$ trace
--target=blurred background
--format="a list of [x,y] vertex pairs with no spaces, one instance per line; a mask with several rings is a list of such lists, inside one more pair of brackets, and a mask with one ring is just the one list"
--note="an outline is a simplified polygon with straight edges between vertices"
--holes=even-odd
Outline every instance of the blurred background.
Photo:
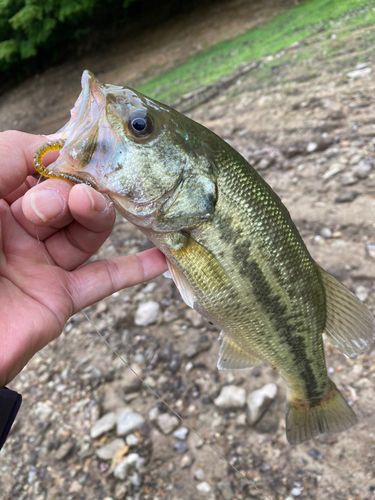
[[[154,2],[150,0],[47,0],[0,0],[0,130],[13,129],[42,134],[52,134],[69,120],[69,111],[80,93],[80,77],[85,68],[93,72],[102,82],[130,86],[176,108],[220,135],[248,160],[283,199],[315,260],[352,290],[375,314],[375,85],[374,80],[375,0],[223,0]],[[219,332],[183,303],[171,280],[162,278],[117,293],[84,311],[112,346],[183,419],[181,423],[126,367],[107,347],[81,312],[69,320],[61,336],[37,355],[10,386],[23,394],[24,402],[0,459],[0,498],[28,500],[90,499],[107,500],[229,500],[233,499],[312,500],[369,500],[375,497],[375,358],[372,352],[350,361],[326,342],[327,370],[360,418],[358,425],[343,434],[320,437],[292,448],[285,439],[285,389],[282,381],[272,369],[262,364],[248,372],[220,372],[216,369]],[[129,254],[149,247],[142,234],[119,217],[113,233],[94,259]],[[220,458],[206,443],[210,443],[226,459]],[[234,472],[233,464],[251,483]]]

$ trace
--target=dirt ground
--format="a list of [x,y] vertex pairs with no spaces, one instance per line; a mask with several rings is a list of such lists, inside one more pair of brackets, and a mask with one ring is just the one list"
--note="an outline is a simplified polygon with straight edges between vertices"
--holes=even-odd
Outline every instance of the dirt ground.
[[[94,325],[126,361],[136,368],[151,389],[184,418],[173,425],[189,429],[184,440],[162,428],[160,417],[168,411],[155,394],[132,379],[122,361],[111,352],[81,312],[68,322],[62,336],[37,355],[11,385],[25,396],[17,422],[0,457],[0,485],[2,498],[22,500],[98,499],[209,500],[235,499],[368,500],[375,497],[375,352],[348,361],[327,342],[327,367],[330,375],[358,415],[359,424],[343,434],[320,437],[297,446],[288,445],[285,436],[285,389],[282,381],[272,369],[263,364],[248,372],[219,372],[216,368],[219,346],[217,330],[187,309],[171,281],[161,276],[153,282],[122,291],[85,310]],[[219,134],[253,164],[286,204],[315,260],[352,290],[375,314],[375,111],[374,54],[369,30],[356,30],[328,60],[316,38],[309,48],[314,56],[302,61],[297,57],[310,44],[297,44],[272,59],[284,61],[266,73],[267,60],[212,100],[189,112],[190,116]],[[108,60],[100,55],[53,69],[13,90],[1,99],[0,129],[12,127],[27,131],[52,132],[67,120],[67,113],[79,92],[79,75],[86,65],[104,81],[118,84],[142,79],[145,71],[158,71],[149,62],[160,56],[163,69],[183,59],[198,43],[203,47],[225,34],[232,35],[273,14],[276,2],[261,2],[250,19],[248,1],[227,1],[195,20],[196,33],[179,19],[186,52],[181,50],[177,23],[149,35],[139,58],[123,44]],[[213,402],[226,385],[245,389],[246,397],[269,382],[277,384],[277,396],[256,425],[248,425],[245,406],[222,410]],[[119,438],[112,427],[95,438],[90,433],[101,417],[128,407],[144,418],[143,425],[105,459],[99,450]],[[112,235],[95,258],[128,254],[147,247],[147,241],[131,224],[118,218]],[[135,325],[135,316],[141,304],[152,300],[159,305],[156,323],[146,326]],[[134,461],[122,475],[116,467],[132,454]]]

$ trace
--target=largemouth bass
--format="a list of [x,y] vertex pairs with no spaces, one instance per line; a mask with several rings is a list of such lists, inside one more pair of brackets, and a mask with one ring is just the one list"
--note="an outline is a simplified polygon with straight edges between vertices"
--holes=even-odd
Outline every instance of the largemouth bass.
[[[64,178],[74,182],[86,182],[110,197],[118,211],[141,230],[166,256],[171,274],[185,302],[222,329],[218,368],[224,370],[249,369],[263,359],[284,378],[287,389],[286,430],[289,443],[299,443],[320,434],[343,431],[358,422],[356,416],[327,374],[322,334],[326,334],[334,346],[347,356],[360,354],[373,342],[375,326],[372,314],[352,293],[313,260],[287,210],[278,196],[238,152],[212,132],[176,111],[129,88],[102,84],[86,70],[82,78],[82,91],[71,113],[71,119],[62,130],[63,140],[45,145],[35,153],[34,163],[38,171],[46,176]],[[47,170],[42,163],[42,157],[49,149],[61,149],[59,157]]]

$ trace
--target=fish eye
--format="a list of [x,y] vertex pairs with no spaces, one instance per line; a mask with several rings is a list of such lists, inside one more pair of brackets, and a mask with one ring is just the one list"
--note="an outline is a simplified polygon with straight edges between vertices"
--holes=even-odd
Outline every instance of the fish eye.
[[150,135],[153,130],[153,123],[151,118],[145,110],[136,110],[130,114],[128,122],[129,131],[136,137],[142,138]]

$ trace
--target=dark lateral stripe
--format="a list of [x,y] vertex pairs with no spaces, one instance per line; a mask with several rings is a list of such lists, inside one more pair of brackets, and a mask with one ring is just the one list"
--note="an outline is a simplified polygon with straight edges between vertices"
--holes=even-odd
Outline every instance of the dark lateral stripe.
[[274,323],[280,338],[281,342],[287,344],[292,355],[298,365],[298,371],[305,384],[306,390],[306,395],[308,399],[320,397],[321,393],[318,382],[312,369],[311,364],[306,354],[306,342],[301,336],[293,334],[294,327],[289,323],[287,311],[287,307],[283,304],[278,296],[273,294],[271,289],[265,277],[256,261],[251,261],[246,263],[247,265],[242,268],[242,273],[247,275],[250,279],[253,287],[253,292],[257,300],[263,307]]

